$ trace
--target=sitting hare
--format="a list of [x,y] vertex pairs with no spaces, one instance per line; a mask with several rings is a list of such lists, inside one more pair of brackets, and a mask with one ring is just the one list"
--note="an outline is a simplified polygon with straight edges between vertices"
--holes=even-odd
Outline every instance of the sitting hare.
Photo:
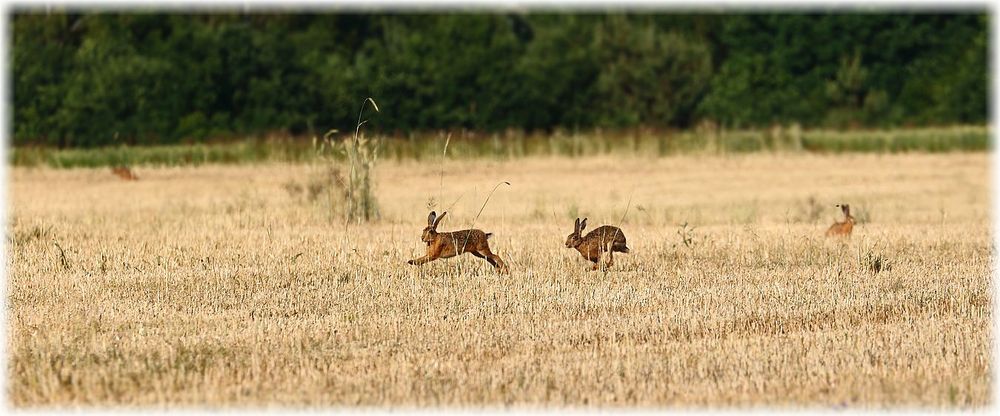
[[423,231],[421,239],[427,244],[427,254],[417,259],[409,260],[407,264],[420,265],[441,258],[450,258],[468,252],[479,258],[484,258],[501,273],[509,272],[507,266],[496,254],[492,253],[488,245],[488,240],[492,233],[486,233],[481,230],[473,229],[439,233],[436,229],[438,225],[448,212],[444,212],[438,217],[433,210],[428,217],[428,225]]
[[122,179],[127,181],[131,181],[138,180],[138,178],[129,167],[125,166],[116,166],[111,168],[112,173]]
[[839,205],[835,205],[842,209],[845,219],[843,222],[836,222],[827,229],[826,233],[827,236],[850,236],[856,219],[850,214],[850,208],[848,204],[841,204]]
[[578,217],[575,222],[574,231],[568,236],[565,244],[567,248],[575,248],[588,260],[595,263],[591,269],[596,271],[599,267],[599,262],[602,254],[606,252],[608,256],[605,268],[610,267],[613,262],[613,252],[629,253],[629,249],[626,245],[626,238],[622,231],[617,227],[605,225],[597,228],[590,232],[585,236],[581,237],[581,232],[586,226],[587,217],[581,221]]

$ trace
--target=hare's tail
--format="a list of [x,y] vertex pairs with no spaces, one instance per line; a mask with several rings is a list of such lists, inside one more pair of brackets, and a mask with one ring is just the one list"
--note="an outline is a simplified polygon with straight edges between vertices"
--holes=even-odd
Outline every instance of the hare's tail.
[[486,239],[490,239],[488,238],[492,237],[493,233],[485,233]]
[[619,246],[614,247],[615,251],[621,252],[622,253],[626,253],[626,254],[630,252],[630,250],[627,246],[623,245]]

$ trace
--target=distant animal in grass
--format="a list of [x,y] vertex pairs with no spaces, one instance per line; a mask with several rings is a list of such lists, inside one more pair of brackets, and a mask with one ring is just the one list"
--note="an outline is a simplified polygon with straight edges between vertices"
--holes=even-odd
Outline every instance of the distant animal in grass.
[[826,236],[850,236],[856,219],[850,214],[850,208],[849,204],[838,204],[836,206],[841,208],[845,218],[843,222],[836,222],[827,229]]
[[111,168],[112,173],[117,176],[124,180],[131,181],[138,180],[138,178],[129,167],[125,166],[116,166]]
[[607,252],[606,268],[613,264],[613,252],[629,253],[629,249],[626,245],[626,237],[619,227],[605,225],[595,229],[581,237],[582,231],[586,228],[587,217],[582,220],[577,217],[574,227],[574,231],[568,235],[565,244],[567,248],[575,248],[586,259],[594,263],[592,270],[597,270],[600,265],[601,256]]
[[448,212],[443,212],[439,217],[433,210],[428,217],[428,225],[423,230],[421,240],[427,244],[427,252],[425,256],[407,261],[412,265],[421,265],[442,258],[448,258],[467,253],[486,260],[497,270],[502,273],[508,273],[509,269],[502,259],[491,251],[487,240],[493,235],[478,229],[471,229],[448,232],[438,232],[437,227]]

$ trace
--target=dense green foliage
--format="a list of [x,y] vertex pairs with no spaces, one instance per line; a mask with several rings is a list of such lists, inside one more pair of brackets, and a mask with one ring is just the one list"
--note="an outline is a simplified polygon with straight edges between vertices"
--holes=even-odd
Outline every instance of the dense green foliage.
[[13,14],[13,124],[15,145],[54,145],[62,147],[188,143],[226,137],[261,136],[273,133],[312,136],[334,129],[353,130],[363,98],[374,96],[383,110],[366,129],[388,133],[457,128],[485,131],[613,128],[641,126],[687,128],[705,120],[739,128],[798,122],[807,127],[875,126],[880,127],[983,123],[987,118],[987,14],[974,14],[526,14],[210,14],[206,15],[19,12]]

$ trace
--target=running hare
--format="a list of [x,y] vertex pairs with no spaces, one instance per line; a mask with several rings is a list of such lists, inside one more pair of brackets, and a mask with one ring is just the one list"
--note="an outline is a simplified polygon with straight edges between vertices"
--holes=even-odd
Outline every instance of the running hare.
[[613,262],[613,252],[629,253],[629,249],[626,245],[626,238],[622,231],[617,227],[605,225],[597,228],[581,238],[581,233],[586,226],[587,217],[581,221],[578,217],[575,222],[574,231],[567,236],[566,245],[567,248],[574,248],[580,252],[583,257],[594,263],[592,270],[598,270],[600,258],[603,253],[608,252],[608,257],[605,266],[606,268],[611,266]]
[[437,226],[448,212],[444,212],[438,217],[433,210],[428,217],[428,225],[423,231],[421,239],[427,244],[427,254],[417,259],[409,260],[407,264],[420,265],[441,258],[450,258],[468,252],[479,258],[484,258],[501,273],[509,272],[507,265],[495,254],[491,252],[487,240],[493,235],[477,229],[472,229],[441,233],[437,232]]
[[838,204],[837,206],[841,208],[845,217],[844,222],[836,222],[827,229],[826,233],[827,236],[850,236],[856,219],[850,214],[850,208],[848,204]]

